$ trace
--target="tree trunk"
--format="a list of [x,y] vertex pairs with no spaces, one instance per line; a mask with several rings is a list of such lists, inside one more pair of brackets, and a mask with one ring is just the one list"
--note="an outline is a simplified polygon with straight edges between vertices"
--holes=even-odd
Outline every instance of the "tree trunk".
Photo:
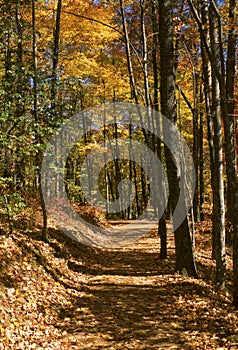
[[[132,98],[134,98],[136,104],[139,105],[139,100],[136,82],[135,80],[132,62],[130,46],[130,42],[128,33],[126,20],[124,8],[124,0],[120,0],[120,9],[121,13],[123,30],[124,38],[126,48],[126,52],[128,71],[129,75],[131,92]],[[146,142],[148,145],[148,139],[147,134],[144,127],[142,126],[144,125],[142,116],[141,115],[141,111],[139,107],[138,106],[138,111],[140,118],[140,120],[142,127],[143,134]]]
[[128,69],[131,90],[132,96],[135,100],[136,104],[140,103],[139,102],[139,100],[136,86],[133,69],[131,57],[130,47],[130,43],[128,33],[125,15],[124,6],[124,1],[122,0],[120,0],[120,8],[122,20],[123,30],[126,48],[126,52]]
[[[173,5],[171,0],[163,0],[159,2],[159,33],[160,55],[160,79],[161,83],[160,87],[161,109],[162,114],[170,120],[171,122],[176,123],[176,110],[175,87],[175,62],[174,57],[173,34],[172,9]],[[176,261],[176,270],[180,273],[186,273],[187,275],[197,277],[197,274],[194,260],[191,240],[188,223],[188,218],[186,217],[180,226],[174,230],[175,239]],[[166,146],[165,150],[167,167],[170,201],[173,212],[176,206],[180,191],[179,184],[179,177],[178,170],[175,165],[171,153]],[[173,134],[171,130],[171,141],[173,144]]]
[[[204,127],[203,116],[203,112],[200,108],[200,113],[199,132],[199,207],[200,217],[200,221],[204,221],[204,210],[203,206],[204,202],[204,160],[203,141],[203,131]],[[201,86],[200,88],[200,105],[202,105],[203,101],[203,90]]]
[[[234,113],[235,109],[234,92],[235,81],[234,80],[235,76],[236,54],[236,50],[237,36],[235,32],[236,14],[236,0],[229,0],[229,21],[230,25],[228,37],[227,63],[226,68],[226,81],[227,103],[228,117],[226,123],[226,130],[234,135],[232,141],[234,145],[236,144],[235,135],[235,128],[234,124],[235,122]],[[227,182],[227,220],[231,225],[232,229],[227,232],[226,235],[227,243],[231,243],[233,238],[233,245],[234,259],[233,263],[234,275],[234,300],[236,299],[236,304],[238,309],[238,293],[235,289],[238,290],[238,261],[236,261],[238,254],[237,247],[238,243],[236,241],[238,238],[238,225],[237,221],[238,203],[238,182],[237,177],[236,158],[234,163],[232,159],[231,162],[235,165],[230,170],[227,162],[227,178],[231,179]],[[237,157],[236,153],[234,153],[234,157]],[[231,156],[233,158],[231,153],[230,157]]]
[[[236,160],[236,152],[232,152],[229,164],[230,166],[232,164],[231,169],[227,161],[227,176],[228,180],[227,193],[227,219],[232,223],[233,257],[233,301],[234,305],[238,310],[238,215],[237,217],[238,209],[238,186]],[[234,96],[234,88],[235,84],[234,79],[235,75],[236,53],[237,35],[235,30],[236,22],[236,8],[237,4],[236,0],[229,0],[229,19],[230,27],[228,37],[228,46],[226,70],[226,81],[227,103],[228,117],[226,121],[226,130],[228,131],[227,140],[228,141],[229,135],[233,133],[233,139],[229,141],[234,142],[233,143],[235,151],[236,148],[235,131],[234,125],[235,119],[234,113],[235,109]],[[228,148],[226,153],[229,152]]]
[[143,68],[144,83],[145,101],[145,105],[150,108],[150,104],[149,85],[148,64],[148,57],[147,38],[145,28],[145,0],[140,0],[141,20],[141,24],[142,44],[142,50],[143,58],[142,56]]
[[[60,32],[61,12],[62,4],[62,0],[58,0],[57,6],[56,19],[55,26],[53,34],[54,44],[53,48],[52,67],[52,71],[51,92],[51,98],[52,110],[54,118],[57,119],[56,104],[57,84],[57,72],[59,57],[59,52]],[[57,120],[54,120],[54,124],[56,122],[57,124]]]
[[[157,57],[158,45],[158,37],[156,34],[159,26],[157,21],[156,10],[157,8],[154,0],[152,2],[152,11],[153,37],[153,42],[152,59],[153,67],[154,89],[154,95],[153,108],[159,113],[159,99],[158,94],[159,90],[158,67]],[[160,238],[160,259],[167,259],[167,236],[166,217],[166,213],[164,212],[159,220],[158,229],[158,234]],[[156,149],[158,158],[162,161],[162,143],[160,139],[156,139]],[[157,130],[162,127],[160,121],[157,117],[159,114],[156,113],[155,118],[155,122]],[[165,188],[165,185],[163,181],[162,177],[159,178],[161,188]]]
[[[216,35],[219,39],[219,57],[214,57],[209,47],[204,30],[203,24],[194,5],[192,0],[188,0],[191,11],[198,25],[199,30],[203,43],[214,73],[219,82],[220,96],[220,102],[224,126],[225,146],[226,166],[227,180],[229,188],[228,193],[229,208],[228,210],[233,212],[227,215],[234,221],[232,222],[233,229],[237,230],[237,215],[236,215],[238,208],[238,185],[236,159],[236,151],[234,135],[234,115],[229,115],[230,99],[234,86],[232,78],[231,78],[234,73],[234,63],[235,33],[235,24],[233,18],[235,15],[235,9],[236,3],[234,0],[230,0],[229,7],[229,15],[232,24],[229,35],[228,51],[227,72],[226,70],[228,81],[225,80],[225,71],[224,54],[222,32],[221,17],[214,0],[210,0],[210,6],[217,21],[217,26]],[[238,231],[233,231],[234,236],[238,237]],[[202,5],[205,6],[205,1],[202,1]],[[234,255],[238,256],[238,251]],[[228,83],[229,81],[229,89],[228,87]],[[236,247],[236,242],[234,248]]]
[[[213,200],[213,245],[215,253],[216,265],[216,283],[221,289],[225,289],[226,271],[225,244],[225,216],[224,199],[223,176],[223,168],[222,145],[222,125],[220,115],[220,107],[219,84],[212,65],[212,116],[214,128],[214,157]],[[218,54],[218,46],[216,38],[216,22],[214,12],[210,6],[209,11],[210,37],[211,47],[211,52],[215,60],[217,60]]]
[[198,104],[197,100],[198,92],[198,74],[194,69],[193,76],[193,92],[194,96],[193,117],[193,160],[195,169],[196,179],[196,183],[194,196],[193,201],[193,208],[194,220],[196,223],[199,219],[199,202],[198,181],[198,169],[199,165],[198,154],[198,132],[199,128],[198,127]]
[[[35,141],[36,145],[39,143],[43,143],[38,133],[38,92],[37,69],[37,55],[36,36],[36,32],[35,9],[35,0],[32,0],[32,44],[33,66],[33,72],[34,70],[33,79],[33,94],[34,98],[33,109],[33,113],[35,124]],[[36,157],[36,173],[39,193],[40,195],[40,199],[43,218],[43,240],[47,240],[47,214],[46,209],[41,183],[41,169],[42,155],[42,151],[38,150]]]
[[[209,20],[208,15],[208,9],[207,2],[201,1],[200,5],[201,11],[201,19],[203,27],[203,35],[200,30],[201,47],[202,65],[203,81],[204,89],[204,96],[205,104],[207,119],[207,130],[209,147],[210,157],[211,186],[213,194],[215,190],[214,181],[214,165],[215,161],[214,142],[214,129],[212,117],[212,96],[210,84],[211,82],[211,65],[209,65],[209,61],[207,52],[204,45],[204,41],[209,42],[208,24]],[[212,259],[216,260],[215,259],[215,248],[214,244],[215,240],[213,240],[212,253]]]

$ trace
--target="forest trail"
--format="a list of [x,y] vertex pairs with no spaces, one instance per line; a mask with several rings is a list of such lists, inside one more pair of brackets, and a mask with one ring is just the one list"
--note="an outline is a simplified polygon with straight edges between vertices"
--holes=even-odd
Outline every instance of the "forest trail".
[[[63,311],[68,320],[62,329],[72,332],[75,336],[77,349],[208,349],[217,348],[217,340],[224,336],[224,331],[214,310],[212,319],[208,320],[208,308],[217,305],[212,290],[204,282],[184,277],[174,274],[174,240],[171,232],[168,237],[168,260],[159,260],[159,240],[157,232],[156,222],[145,220],[141,222],[135,220],[130,223],[131,231],[137,229],[141,234],[148,233],[145,237],[134,243],[122,248],[101,250],[97,255],[96,262],[91,268],[84,270],[85,276],[85,284],[88,290],[83,297],[75,300],[75,306]],[[123,233],[124,225],[129,222],[121,220],[109,222],[117,227],[118,231]],[[78,272],[82,272],[82,268],[78,268]],[[222,300],[220,306],[222,312]]]
[[[168,234],[168,260],[159,260],[159,239],[156,229],[132,244],[122,248],[112,249],[102,249],[92,248],[73,242],[56,229],[49,228],[49,243],[43,243],[35,233],[17,233],[10,238],[2,238],[0,242],[0,251],[4,256],[7,264],[2,270],[0,296],[1,300],[7,300],[1,306],[1,320],[3,333],[0,338],[0,349],[63,349],[76,349],[80,350],[95,349],[202,349],[229,349],[228,345],[238,332],[237,314],[230,304],[230,297],[225,293],[216,293],[213,286],[200,279],[196,280],[174,274],[174,243],[172,234]],[[199,272],[204,272],[209,261],[206,250],[203,250],[198,264]],[[136,228],[147,231],[152,223],[148,220]],[[123,221],[115,224],[123,230]],[[205,242],[211,236],[205,235]],[[132,225],[139,224],[132,221]]]
[[[87,271],[86,284],[89,289],[89,294],[79,300],[80,312],[76,311],[78,305],[68,311],[67,316],[74,315],[80,325],[82,334],[87,336],[81,340],[81,349],[88,349],[92,348],[99,349],[178,349],[185,348],[184,339],[177,327],[177,322],[172,328],[171,308],[175,301],[177,292],[173,290],[169,294],[166,286],[168,275],[172,274],[173,266],[168,267],[165,261],[161,262],[158,255],[159,247],[158,237],[144,237],[138,242],[126,247],[118,249],[109,249],[100,253],[98,257],[99,265]],[[143,223],[131,222],[131,230],[137,228],[142,233],[154,227],[153,223],[144,221]],[[118,229],[123,231],[123,221]],[[75,324],[71,322],[72,332]]]

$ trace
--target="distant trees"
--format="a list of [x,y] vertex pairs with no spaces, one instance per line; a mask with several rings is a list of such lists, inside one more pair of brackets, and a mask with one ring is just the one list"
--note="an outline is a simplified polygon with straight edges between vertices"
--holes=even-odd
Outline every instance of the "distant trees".
[[[92,6],[86,1],[80,12],[74,7],[75,12],[82,17],[67,14],[73,9],[59,1],[48,3],[18,1],[12,2],[0,0],[0,35],[1,39],[0,54],[0,123],[1,127],[0,138],[1,145],[0,176],[1,195],[0,200],[3,212],[6,217],[13,218],[9,210],[16,207],[24,200],[23,195],[28,190],[40,190],[40,165],[47,140],[62,121],[75,113],[80,108],[84,108],[95,103],[102,103],[102,78],[113,81],[113,64],[111,60],[111,46],[118,37],[118,33],[112,28],[112,11],[106,11],[103,21],[105,25],[97,22],[104,11],[98,6]],[[118,96],[124,96],[124,80],[118,77],[119,83]],[[105,96],[114,96],[111,87],[105,89]],[[103,43],[107,37],[107,53]],[[15,191],[19,191],[19,196],[11,196]],[[46,227],[46,212],[43,220]],[[72,75],[72,68],[71,63],[75,69]],[[118,74],[121,69],[117,68]],[[78,39],[80,32],[80,42]]]

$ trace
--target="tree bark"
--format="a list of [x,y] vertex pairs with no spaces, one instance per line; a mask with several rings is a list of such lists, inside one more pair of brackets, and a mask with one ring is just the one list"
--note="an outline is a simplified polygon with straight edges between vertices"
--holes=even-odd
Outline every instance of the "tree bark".
[[[233,134],[233,139],[232,141],[235,145],[235,128],[234,124],[235,120],[234,115],[234,97],[235,75],[236,53],[236,47],[237,37],[235,33],[235,24],[236,16],[235,18],[236,8],[236,0],[229,0],[229,19],[230,25],[228,37],[227,59],[226,70],[226,81],[227,103],[228,117],[226,123],[226,129],[230,131],[229,134]],[[228,181],[227,186],[227,221],[234,226],[236,219],[235,217],[237,212],[234,208],[234,204],[238,201],[235,196],[237,196],[237,188],[235,190],[235,186],[237,187],[237,183],[233,180],[234,181]],[[227,233],[227,242],[231,244],[232,238],[232,232],[234,228],[233,226],[230,233]],[[230,179],[235,177],[235,173],[229,175]],[[233,169],[227,169],[227,175]],[[237,172],[237,168],[236,170],[234,166],[235,172]],[[234,152],[234,158],[236,155]]]
[[[237,216],[238,208],[238,191],[237,168],[236,166],[237,162],[237,155],[235,151],[230,155],[231,157],[230,163],[234,166],[227,170],[228,185],[227,190],[227,218],[232,224],[233,258],[233,303],[237,310],[238,308],[238,214]],[[233,142],[234,150],[236,150],[235,129],[234,124],[235,120],[234,110],[235,112],[234,95],[234,88],[235,84],[234,79],[235,75],[236,53],[237,35],[235,30],[236,20],[236,10],[237,4],[236,0],[229,0],[229,15],[230,27],[228,37],[228,46],[226,70],[226,81],[227,103],[228,116],[226,129],[228,130],[229,135],[227,135],[227,140],[230,134],[233,134],[233,139],[229,141]],[[229,152],[228,148],[226,153]]]
[[[175,82],[175,65],[173,39],[173,26],[172,13],[173,5],[171,0],[163,0],[158,2],[159,6],[159,33],[160,55],[160,88],[161,110],[162,114],[169,119],[172,123],[176,123],[177,116],[176,115]],[[180,226],[174,230],[175,239],[176,261],[176,271],[182,274],[185,273],[189,276],[197,277],[197,274],[194,259],[188,222],[188,218],[186,217]],[[167,167],[170,202],[173,211],[176,206],[180,191],[179,184],[179,177],[178,170],[175,165],[171,153],[166,146],[165,150]],[[173,144],[173,134],[171,131],[171,138]]]
[[[153,68],[154,90],[154,96],[153,107],[155,111],[159,112],[159,98],[158,94],[159,90],[158,67],[157,53],[158,51],[158,36],[156,35],[159,26],[156,14],[157,7],[155,1],[156,0],[152,0],[152,14],[153,36],[153,43],[152,58]],[[158,229],[158,234],[160,238],[160,259],[167,259],[167,237],[166,216],[166,212],[164,212],[159,220]],[[158,158],[162,161],[162,143],[160,139],[156,139],[156,149]],[[160,115],[156,113],[155,120],[156,128],[159,130],[162,126],[160,120],[156,117]],[[164,189],[164,195],[165,193],[165,185],[162,178],[159,179],[160,183],[159,186]]]
[[[213,244],[216,262],[216,283],[221,289],[225,289],[226,271],[225,244],[225,216],[224,199],[223,176],[222,138],[222,125],[220,115],[220,106],[219,85],[213,65],[212,68],[212,116],[214,128],[214,156],[213,201]],[[216,23],[215,16],[212,6],[209,9],[209,21],[210,27],[209,27],[211,47],[211,52],[215,60],[217,60],[219,56],[218,45],[216,38]]]
[[[33,113],[35,124],[35,141],[36,145],[39,143],[43,143],[38,133],[38,91],[37,68],[37,54],[36,35],[36,31],[35,8],[35,0],[32,0],[32,43],[33,66],[33,100],[34,98],[33,107]],[[41,180],[41,169],[42,155],[42,151],[38,150],[36,154],[36,173],[39,193],[40,195],[40,199],[43,218],[43,240],[47,241],[47,213],[43,194],[42,189]]]
[[[51,99],[52,111],[54,118],[57,119],[56,106],[57,83],[57,72],[59,57],[59,53],[60,33],[61,11],[62,5],[62,0],[58,0],[57,7],[56,17],[55,26],[53,34],[54,45],[53,46],[52,67],[51,95]],[[56,122],[56,120],[53,121]]]
[[[226,80],[225,74],[224,51],[223,47],[222,28],[220,14],[216,6],[216,2],[214,0],[210,0],[209,3],[217,22],[217,29],[216,34],[219,39],[219,57],[217,58],[212,54],[207,41],[204,29],[204,24],[200,18],[192,0],[188,0],[191,11],[197,23],[203,44],[214,72],[219,83],[221,112],[224,125],[225,147],[226,165],[227,181],[229,185],[228,199],[229,203],[228,208],[232,213],[228,214],[229,218],[233,220],[232,225],[235,230],[237,226],[237,215],[233,214],[233,213],[237,213],[238,205],[238,185],[236,159],[236,151],[234,135],[234,114],[230,116],[231,103],[230,99],[234,86],[233,81],[231,77],[234,72],[234,45],[236,41],[235,37],[233,16],[235,16],[235,8],[236,4],[234,0],[230,0],[229,7],[229,16],[231,19],[232,25],[229,33],[228,54],[229,62],[227,59],[227,70],[226,70],[228,81]],[[205,1],[201,1],[202,6],[206,6]],[[234,232],[234,235],[238,236],[238,232]],[[228,87],[228,83],[229,81],[229,89]]]
[[[199,127],[199,203],[200,221],[204,221],[204,210],[203,206],[204,202],[204,150],[203,146],[204,128],[204,123],[203,119],[204,115],[203,109],[202,111],[200,107],[200,113],[199,120],[200,118]],[[203,89],[201,85],[200,90],[200,105],[202,105],[203,101]]]

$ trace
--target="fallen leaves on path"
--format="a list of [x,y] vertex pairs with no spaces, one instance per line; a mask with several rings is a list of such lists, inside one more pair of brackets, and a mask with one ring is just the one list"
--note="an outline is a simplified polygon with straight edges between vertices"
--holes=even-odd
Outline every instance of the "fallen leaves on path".
[[[1,270],[0,281],[0,349],[81,349],[228,349],[229,345],[238,343],[238,314],[231,305],[229,285],[225,293],[216,292],[212,283],[214,264],[210,258],[210,234],[202,232],[197,238],[197,260],[201,279],[196,280],[174,274],[173,236],[169,236],[168,259],[161,261],[159,257],[159,243],[157,235],[153,232],[132,245],[119,249],[103,250],[90,248],[74,242],[67,238],[59,231],[52,228],[49,232],[50,243],[45,243],[39,240],[40,232],[17,232],[10,237],[0,236],[0,266]],[[231,261],[228,255],[228,268],[231,268]]]

